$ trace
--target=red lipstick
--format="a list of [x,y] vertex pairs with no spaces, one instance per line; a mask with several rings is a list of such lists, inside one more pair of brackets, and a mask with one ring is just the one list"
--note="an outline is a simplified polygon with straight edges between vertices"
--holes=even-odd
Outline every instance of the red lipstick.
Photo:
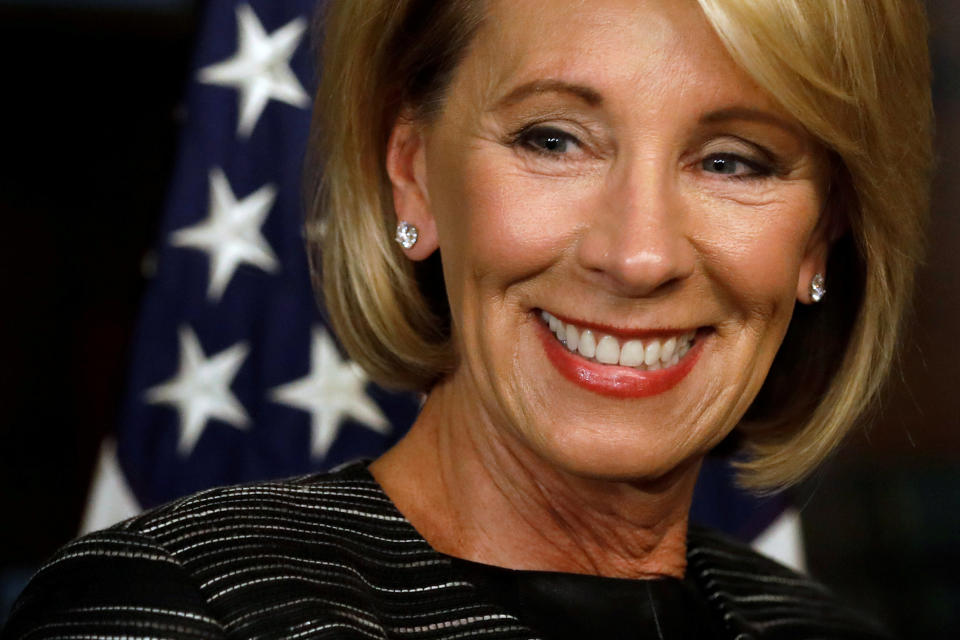
[[543,322],[537,321],[535,323],[549,360],[565,378],[591,391],[605,395],[621,398],[635,398],[651,396],[667,391],[676,385],[688,374],[695,364],[702,350],[702,340],[696,340],[688,353],[674,366],[652,371],[644,371],[630,367],[615,365],[606,365],[587,360],[578,354],[571,352],[560,342]]

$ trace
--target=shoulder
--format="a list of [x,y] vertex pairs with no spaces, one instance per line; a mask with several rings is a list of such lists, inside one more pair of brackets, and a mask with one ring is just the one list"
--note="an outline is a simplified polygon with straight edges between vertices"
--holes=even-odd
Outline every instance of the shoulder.
[[251,535],[257,533],[295,531],[325,525],[331,521],[351,522],[355,527],[373,526],[377,523],[406,522],[367,471],[365,463],[354,463],[328,473],[312,474],[282,480],[214,488],[181,499],[151,510],[115,526],[115,530],[140,533],[157,540],[177,555],[186,558],[191,557],[190,546],[200,543],[206,546],[229,542],[223,534]]
[[145,535],[156,541],[193,574],[204,578],[204,584],[233,583],[232,578],[255,568],[297,563],[302,560],[321,558],[356,564],[368,563],[370,555],[433,551],[396,508],[367,470],[365,463],[356,463],[329,473],[310,475],[278,481],[216,488],[174,502],[122,523],[117,530]]
[[740,543],[707,529],[691,527],[688,551],[688,572],[707,596],[720,610],[728,627],[739,632],[739,640],[760,639],[781,640],[808,638],[878,640],[891,638],[873,621],[841,602],[828,588],[809,577],[792,570]]
[[2,634],[3,639],[81,637],[98,635],[140,637],[161,636],[172,637],[223,638],[223,626],[210,615],[201,593],[186,575],[181,564],[164,548],[148,537],[134,532],[111,529],[84,536],[64,546],[35,575],[12,609],[10,618]]
[[245,617],[258,621],[257,610],[275,606],[288,611],[291,622],[298,616],[292,602],[307,602],[315,615],[317,599],[344,602],[356,599],[357,587],[344,577],[371,571],[369,566],[398,555],[402,559],[433,553],[385,496],[363,465],[354,465],[335,473],[306,476],[288,480],[212,489],[168,504],[107,529],[79,538],[65,546],[38,572],[13,609],[3,639],[80,636],[175,637],[220,637]]

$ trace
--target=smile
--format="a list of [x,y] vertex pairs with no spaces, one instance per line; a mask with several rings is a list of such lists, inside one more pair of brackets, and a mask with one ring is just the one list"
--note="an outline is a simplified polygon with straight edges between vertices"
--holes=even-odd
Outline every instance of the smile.
[[560,342],[564,344],[571,352],[575,352],[585,358],[602,364],[628,366],[644,371],[652,371],[677,365],[680,359],[688,353],[695,339],[695,331],[690,331],[677,335],[647,338],[647,340],[619,338],[612,335],[595,332],[558,319],[548,312],[542,311],[541,316]]
[[707,333],[693,330],[663,331],[609,331],[581,326],[545,311],[539,311],[539,330],[548,358],[564,377],[591,391],[617,397],[642,397],[658,394],[668,390],[680,382],[693,367],[697,360]]

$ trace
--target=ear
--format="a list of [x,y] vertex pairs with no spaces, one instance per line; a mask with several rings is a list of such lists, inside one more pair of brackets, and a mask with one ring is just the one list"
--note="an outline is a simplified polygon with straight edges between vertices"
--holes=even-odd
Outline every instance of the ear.
[[799,270],[796,295],[799,302],[805,304],[814,304],[810,289],[813,278],[818,273],[822,275],[829,291],[830,279],[826,269],[830,250],[835,242],[850,231],[848,219],[844,212],[854,206],[849,198],[848,179],[844,178],[845,170],[839,158],[829,154],[821,165],[823,172],[821,179],[821,196],[823,204],[820,216],[808,242]]
[[423,128],[405,117],[400,117],[395,124],[388,141],[386,155],[386,169],[391,182],[394,205],[398,223],[405,221],[415,226],[418,232],[417,242],[409,249],[402,249],[411,260],[423,260],[430,256],[438,247],[436,224],[432,214],[427,186],[426,140]]
[[824,237],[809,246],[800,266],[797,285],[797,300],[804,304],[814,304],[811,295],[810,286],[814,276],[818,273],[822,274],[829,285],[829,279],[826,270],[826,266],[828,251],[828,244]]
[[819,273],[823,276],[829,290],[830,286],[830,278],[827,272],[827,258],[830,254],[830,247],[843,235],[847,232],[847,225],[844,218],[837,214],[838,203],[828,197],[828,203],[820,217],[814,230],[810,237],[800,265],[800,272],[797,278],[797,300],[803,304],[814,304],[813,298],[810,294],[810,283],[815,275]]
[[830,276],[827,272],[827,259],[834,243],[851,230],[846,216],[839,213],[847,208],[845,199],[835,189],[836,180],[830,177],[824,195],[825,204],[815,227],[807,243],[797,280],[797,301],[803,304],[815,304],[810,293],[810,284],[816,274],[821,274],[826,282],[826,289],[830,290]]

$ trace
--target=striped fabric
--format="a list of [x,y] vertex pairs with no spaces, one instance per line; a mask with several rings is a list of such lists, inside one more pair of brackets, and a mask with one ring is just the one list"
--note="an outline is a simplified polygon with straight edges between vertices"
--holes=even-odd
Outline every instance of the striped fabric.
[[[459,575],[448,557],[434,551],[398,511],[361,462],[331,474],[307,476],[286,481],[215,489],[174,502],[114,527],[73,541],[40,570],[14,608],[1,640],[160,638],[289,638],[530,639],[538,636],[505,611],[481,598],[473,586]],[[732,639],[843,638],[880,638],[885,636],[836,602],[824,588],[743,547],[700,529],[689,535],[689,571]]]

